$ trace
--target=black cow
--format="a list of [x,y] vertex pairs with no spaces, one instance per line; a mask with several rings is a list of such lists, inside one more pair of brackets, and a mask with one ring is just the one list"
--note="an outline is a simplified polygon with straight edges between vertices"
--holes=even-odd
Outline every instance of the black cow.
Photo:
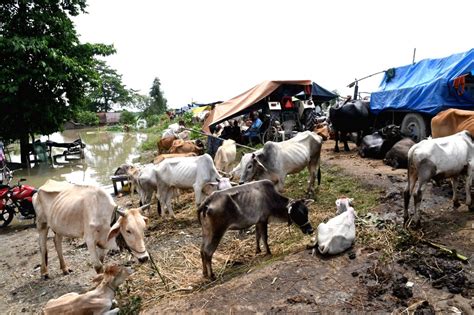
[[359,147],[359,153],[361,157],[368,157],[380,159],[384,158],[386,154],[394,145],[396,143],[402,139],[402,135],[400,131],[400,127],[396,125],[390,125],[381,129],[370,135],[368,135],[363,138]]
[[203,237],[201,251],[204,277],[213,279],[214,275],[212,271],[212,256],[227,229],[240,230],[256,224],[256,254],[261,252],[259,243],[262,238],[267,255],[271,255],[270,249],[268,245],[268,235],[267,228],[270,217],[283,222],[294,223],[306,234],[311,234],[313,229],[308,219],[308,205],[314,201],[305,199],[293,200],[278,193],[273,184],[270,180],[260,180],[224,190],[215,192],[206,199],[198,209],[198,219],[202,227]]
[[415,143],[411,138],[404,138],[396,143],[387,153],[384,159],[384,163],[395,168],[407,168],[408,164],[408,152]]
[[355,132],[359,132],[359,140],[361,133],[366,134],[371,126],[371,117],[369,110],[369,102],[367,101],[356,100],[354,101],[347,100],[340,103],[335,106],[330,108],[329,113],[329,119],[332,125],[332,128],[335,133],[335,152],[339,152],[338,142],[340,137],[344,144],[344,151],[350,151],[349,147],[347,143],[347,133]]

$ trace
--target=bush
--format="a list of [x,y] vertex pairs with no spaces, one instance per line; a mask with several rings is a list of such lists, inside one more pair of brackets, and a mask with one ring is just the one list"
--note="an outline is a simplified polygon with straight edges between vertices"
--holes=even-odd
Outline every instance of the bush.
[[146,123],[147,121],[147,126],[150,127],[157,125],[161,122],[161,116],[159,115],[152,115],[145,117]]
[[92,126],[97,126],[99,123],[99,118],[96,113],[88,111],[82,111],[82,110],[75,113],[75,118],[77,122],[85,125]]
[[125,111],[122,112],[120,118],[120,123],[123,124],[134,125],[136,121],[135,113],[129,112],[125,110]]

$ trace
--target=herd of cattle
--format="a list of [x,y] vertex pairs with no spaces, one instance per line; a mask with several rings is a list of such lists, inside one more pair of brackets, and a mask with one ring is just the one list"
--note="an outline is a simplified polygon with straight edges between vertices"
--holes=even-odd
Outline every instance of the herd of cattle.
[[[148,220],[141,212],[149,207],[153,196],[156,195],[158,212],[161,217],[166,209],[173,218],[172,199],[179,196],[181,190],[193,190],[197,207],[197,216],[202,228],[201,254],[204,278],[214,278],[211,263],[213,254],[225,232],[230,229],[243,229],[256,225],[256,253],[260,252],[261,239],[267,254],[271,254],[268,244],[268,223],[270,219],[296,224],[304,234],[311,234],[313,229],[308,219],[308,204],[313,201],[309,199],[291,199],[281,194],[284,188],[286,175],[297,173],[307,168],[309,175],[307,193],[313,193],[316,177],[320,185],[321,175],[320,171],[322,138],[312,131],[305,131],[288,140],[281,142],[268,142],[260,149],[244,155],[236,167],[230,171],[236,157],[236,144],[231,140],[224,141],[213,160],[210,155],[204,154],[200,144],[193,142],[185,149],[186,140],[172,142],[168,149],[171,153],[159,155],[153,163],[142,166],[122,165],[116,170],[116,175],[127,174],[133,186],[131,191],[137,190],[141,208],[125,210],[119,209],[112,198],[102,188],[77,185],[50,180],[39,189],[33,200],[37,216],[37,225],[40,236],[41,276],[48,278],[46,243],[49,228],[55,233],[54,241],[63,273],[67,274],[69,270],[64,261],[61,243],[63,236],[84,238],[97,274],[102,272],[106,249],[116,247],[115,238],[121,234],[132,253],[141,263],[149,259],[144,240],[144,230]],[[412,194],[415,201],[414,223],[418,224],[420,220],[419,207],[422,197],[422,187],[431,179],[451,178],[453,186],[453,201],[456,207],[459,203],[456,188],[459,175],[466,174],[466,204],[473,209],[470,192],[474,167],[474,130],[473,115],[457,117],[452,109],[448,114],[444,112],[433,119],[432,133],[440,138],[429,138],[416,144],[407,139],[398,139],[400,133],[397,127],[389,126],[365,139],[359,148],[361,155],[385,158],[386,162],[396,160],[395,166],[408,168],[408,180],[404,195],[404,224],[409,225],[408,206]],[[354,212],[350,199],[344,198],[336,201],[338,211],[336,217],[318,226],[318,248],[321,253],[334,254],[345,250],[352,245],[355,237]],[[64,296],[49,303],[50,309],[57,311],[73,303],[70,299],[84,299],[83,295]],[[118,283],[114,277],[123,277],[124,271],[117,267],[103,275],[102,280]],[[163,138],[159,144],[159,152],[163,152],[165,146]],[[239,185],[231,181],[239,177]],[[106,282],[102,287],[111,287]],[[183,150],[177,151],[174,146]]]

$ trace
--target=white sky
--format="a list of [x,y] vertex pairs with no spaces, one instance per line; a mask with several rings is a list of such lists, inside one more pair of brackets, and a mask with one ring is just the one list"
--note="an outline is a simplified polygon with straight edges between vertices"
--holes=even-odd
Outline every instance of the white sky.
[[[289,79],[311,79],[330,91],[336,89],[343,95],[352,94],[352,90],[345,87],[353,80],[388,68],[412,63],[413,48],[417,47],[416,60],[441,57],[474,48],[473,34],[468,21],[474,9],[474,0],[445,1],[397,0],[390,1],[348,0],[289,0],[285,1],[265,0],[214,1],[206,0],[172,0],[168,1],[138,0],[89,0],[88,14],[74,18],[82,42],[114,44],[118,53],[107,58],[108,64],[123,74],[123,81],[129,88],[138,89],[143,94],[148,94],[155,76],[160,78],[169,107],[177,108],[192,102],[210,102],[230,99],[264,80]],[[380,75],[373,80],[361,81],[359,91],[375,91],[381,79]]]

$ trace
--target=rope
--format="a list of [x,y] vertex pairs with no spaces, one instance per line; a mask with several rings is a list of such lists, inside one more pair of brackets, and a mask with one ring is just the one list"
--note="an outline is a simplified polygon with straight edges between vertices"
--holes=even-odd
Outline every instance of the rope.
[[[192,132],[197,133],[204,136],[209,136],[223,141],[227,139],[225,139],[212,135],[206,134],[206,133],[191,129],[187,128],[184,128],[184,130],[187,130]],[[240,144],[236,142],[235,145],[252,151],[256,151],[257,149]]]

